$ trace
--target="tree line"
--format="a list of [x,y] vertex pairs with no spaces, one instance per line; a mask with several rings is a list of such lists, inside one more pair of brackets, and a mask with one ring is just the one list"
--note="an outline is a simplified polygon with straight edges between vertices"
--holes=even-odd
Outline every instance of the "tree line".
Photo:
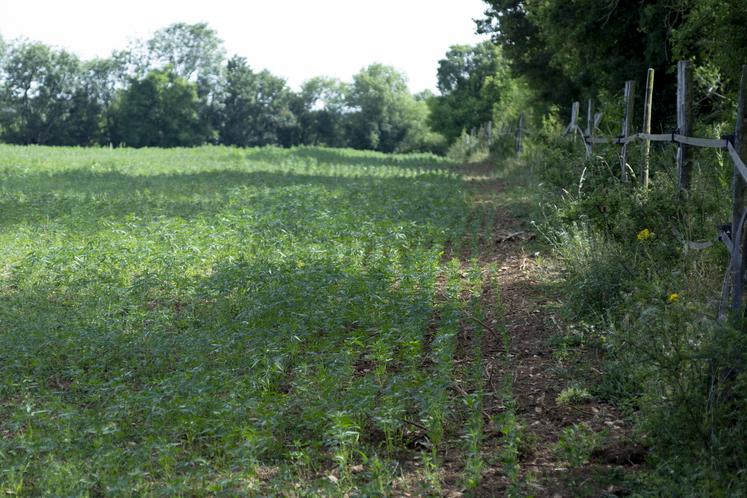
[[428,124],[430,92],[412,96],[408,89],[406,77],[394,68],[378,63],[362,69],[349,83],[326,77],[311,78],[296,92],[282,79],[265,70],[257,71],[241,56],[228,57],[217,33],[204,23],[192,24],[176,23],[158,31],[147,41],[134,42],[127,49],[115,52],[108,58],[82,60],[70,52],[29,40],[0,41],[0,141],[17,144],[67,145],[89,146],[98,145],[166,147],[222,144],[238,146],[292,145],[320,145],[378,150],[385,152],[429,151],[442,152],[446,144],[442,135],[432,131]]
[[535,120],[574,101],[592,97],[613,121],[625,80],[642,79],[650,66],[657,71],[654,101],[654,130],[672,130],[674,118],[675,61],[685,59],[694,61],[699,122],[716,124],[728,121],[733,112],[741,64],[747,60],[747,3],[742,0],[581,0],[569,3],[561,0],[485,0],[485,16],[477,21],[477,31],[491,36],[491,40],[473,46],[453,45],[436,67],[438,93],[410,94],[405,75],[391,67],[375,63],[361,70],[349,83],[328,77],[313,77],[295,91],[270,71],[253,69],[244,57],[228,57],[218,34],[205,24],[178,23],[159,30],[148,40],[136,42],[104,59],[82,60],[69,52],[28,40],[0,41],[0,140],[16,144],[150,146],[164,147],[221,144],[240,146],[322,145],[393,152],[426,151],[443,153],[468,133],[488,123],[513,124],[522,112]]
[[309,79],[295,91],[283,79],[265,70],[254,70],[245,58],[235,55],[229,58],[217,33],[206,24],[175,23],[156,32],[149,40],[137,41],[105,58],[82,60],[71,52],[24,39],[5,42],[0,36],[0,141],[17,144],[154,147],[186,147],[207,144],[221,144],[245,147],[271,145],[285,146],[319,145],[393,152],[427,151],[444,154],[463,135],[492,121],[503,122],[516,118],[526,104],[528,92],[524,80],[514,75],[512,66],[501,47],[489,41],[472,46],[453,45],[436,67],[438,96],[427,90],[415,95],[409,92],[406,76],[393,67],[374,63],[363,69],[348,82],[322,76]]

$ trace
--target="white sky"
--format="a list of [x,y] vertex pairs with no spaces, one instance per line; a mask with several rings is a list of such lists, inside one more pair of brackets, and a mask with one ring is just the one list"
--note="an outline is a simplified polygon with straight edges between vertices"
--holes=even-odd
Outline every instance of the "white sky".
[[123,2],[100,0],[44,0],[26,1],[0,0],[0,35],[7,40],[24,37],[67,49],[84,58],[109,55],[113,49],[124,49],[130,39],[146,39],[156,30],[175,22],[207,22],[224,41],[228,53],[245,56],[254,69],[269,69],[272,73],[285,78],[296,88],[306,79],[319,75],[333,76],[347,81],[364,66],[376,62],[392,65],[408,75],[411,90],[435,89],[437,63],[451,45],[476,43],[486,38],[475,35],[473,19],[482,17],[485,6],[482,0],[212,0],[130,0]]

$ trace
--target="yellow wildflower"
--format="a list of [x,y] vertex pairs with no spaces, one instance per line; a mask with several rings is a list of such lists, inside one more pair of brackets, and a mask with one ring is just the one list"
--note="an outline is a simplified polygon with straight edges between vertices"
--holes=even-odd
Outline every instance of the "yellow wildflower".
[[652,238],[654,234],[647,227],[639,232],[638,233],[636,237],[637,241],[643,241],[648,240]]
[[667,302],[669,303],[673,303],[678,301],[680,299],[680,295],[677,293],[671,293],[667,298]]

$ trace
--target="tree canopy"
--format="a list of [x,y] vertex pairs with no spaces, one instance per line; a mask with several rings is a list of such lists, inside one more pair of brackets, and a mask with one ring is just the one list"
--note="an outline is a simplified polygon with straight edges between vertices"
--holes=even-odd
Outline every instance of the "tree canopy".
[[185,79],[197,81],[201,79],[205,79],[218,74],[225,57],[225,53],[222,40],[218,37],[216,32],[203,23],[192,24],[182,23],[176,23],[157,31],[147,43],[147,47],[150,57],[150,63],[160,66],[170,66],[175,74]]
[[380,64],[374,64],[357,73],[353,79],[353,84],[348,97],[348,106],[355,111],[351,118],[350,132],[352,144],[358,148],[393,152],[406,135],[414,117],[414,99],[409,93],[405,77],[394,68]]
[[290,145],[291,130],[295,124],[295,117],[290,108],[292,95],[284,80],[274,76],[267,71],[254,72],[243,57],[234,57],[228,63],[226,73],[225,90],[221,114],[221,135],[223,143],[240,146],[258,146],[272,144]]
[[199,102],[195,85],[179,75],[168,66],[165,70],[153,70],[144,79],[132,81],[129,87],[118,95],[113,107],[113,125],[112,136],[116,142],[135,147],[153,146],[172,147],[197,145],[206,142],[206,131],[199,118]]
[[[16,143],[59,145],[73,140],[69,133],[72,127],[79,129],[85,125],[79,120],[86,120],[87,111],[79,106],[87,107],[90,102],[84,87],[84,74],[81,69],[81,64],[77,57],[65,51],[52,49],[42,44],[23,41],[9,48],[3,60],[0,91],[2,136],[5,141]],[[94,130],[84,130],[85,135],[93,134]]]
[[581,0],[570,2],[559,0],[484,0],[487,5],[484,19],[478,20],[478,31],[492,35],[493,41],[501,47],[515,74],[525,78],[542,103],[569,105],[572,100],[591,97],[603,97],[620,94],[626,80],[633,79],[641,83],[649,66],[657,71],[655,118],[662,125],[674,111],[671,88],[675,81],[672,69],[678,59],[694,60],[700,69],[697,76],[708,79],[706,86],[719,85],[719,92],[734,95],[741,65],[747,58],[747,3],[741,0],[675,0],[659,1],[619,0],[608,2]]
[[[453,142],[464,131],[478,128],[495,119],[494,112],[500,109],[500,101],[505,98],[512,80],[507,61],[502,56],[501,49],[490,42],[485,42],[474,46],[460,45],[452,46],[446,54],[445,58],[438,62],[438,87],[442,95],[429,99],[431,114],[430,120],[433,128],[444,135],[449,142]],[[504,116],[498,116],[499,121]]]
[[294,99],[292,105],[292,109],[298,121],[298,131],[297,142],[309,145],[324,145],[334,147],[344,146],[347,142],[346,131],[346,123],[349,112],[347,101],[350,90],[350,85],[337,79],[322,76],[312,78],[304,83]]
[[374,64],[364,69],[349,83],[322,76],[311,78],[296,92],[281,78],[265,70],[254,70],[246,59],[236,56],[227,59],[223,43],[214,30],[204,23],[176,23],[157,31],[149,40],[132,42],[126,49],[113,52],[110,58],[81,61],[75,55],[43,44],[19,40],[7,44],[0,39],[0,140],[19,144],[80,145],[103,144],[170,147],[217,143],[240,146],[323,144],[338,147],[353,147],[387,151],[412,150],[438,150],[442,140],[428,128],[429,109],[424,101],[416,99],[409,91],[404,75],[392,67]]

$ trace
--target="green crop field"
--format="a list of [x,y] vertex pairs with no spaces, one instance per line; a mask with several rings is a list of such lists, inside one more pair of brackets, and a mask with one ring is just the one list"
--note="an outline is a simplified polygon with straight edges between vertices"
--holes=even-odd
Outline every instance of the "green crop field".
[[[481,437],[479,340],[466,352],[457,352],[459,323],[466,311],[480,315],[480,289],[486,277],[479,270],[444,255],[445,246],[468,253],[489,221],[472,215],[469,194],[456,166],[429,154],[400,156],[314,148],[249,150],[209,147],[187,150],[80,149],[0,146],[0,490],[3,494],[72,496],[193,495],[377,495],[395,492],[438,493],[447,451],[459,453],[463,481],[480,472],[479,441]],[[458,354],[472,356],[472,367],[455,367]],[[451,389],[456,375],[462,376],[459,393]]]

